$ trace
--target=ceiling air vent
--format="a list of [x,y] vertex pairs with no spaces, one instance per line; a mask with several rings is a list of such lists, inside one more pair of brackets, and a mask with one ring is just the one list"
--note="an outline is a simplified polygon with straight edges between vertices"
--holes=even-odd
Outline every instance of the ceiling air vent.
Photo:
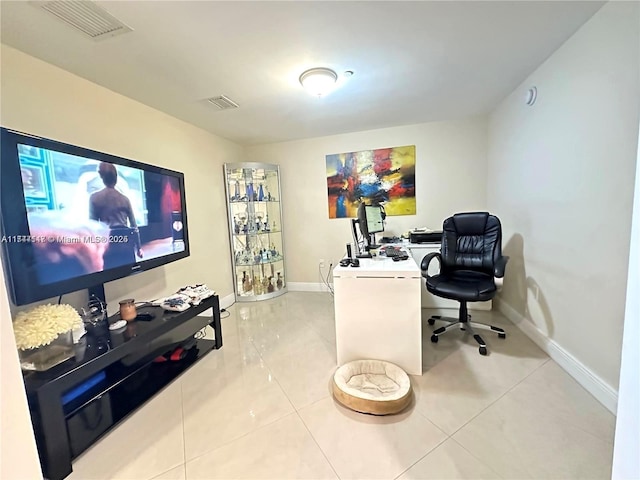
[[50,13],[91,38],[97,40],[118,35],[132,31],[132,29],[114,17],[105,10],[93,2],[86,0],[54,0],[52,1],[36,1],[30,2],[35,6],[41,8]]
[[238,108],[240,106],[229,98],[223,95],[214,97],[207,99],[207,101],[221,110]]

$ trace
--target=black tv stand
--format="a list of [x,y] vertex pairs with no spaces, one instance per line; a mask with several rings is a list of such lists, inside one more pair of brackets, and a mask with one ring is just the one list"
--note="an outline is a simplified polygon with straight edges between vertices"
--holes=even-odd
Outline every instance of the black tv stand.
[[[44,372],[24,372],[24,379],[43,475],[50,480],[61,480],[72,472],[72,460],[210,351],[222,347],[219,298],[215,295],[182,312],[168,312],[159,307],[143,307],[139,311],[155,315],[151,321],[131,321],[126,327],[115,331],[100,327],[88,332],[76,347],[76,356]],[[153,362],[158,356],[175,350],[178,345],[185,345],[185,354],[177,361]],[[214,340],[193,338],[194,334],[209,324],[214,329]],[[211,308],[213,316],[197,316]],[[109,324],[119,319],[119,314],[109,318]]]

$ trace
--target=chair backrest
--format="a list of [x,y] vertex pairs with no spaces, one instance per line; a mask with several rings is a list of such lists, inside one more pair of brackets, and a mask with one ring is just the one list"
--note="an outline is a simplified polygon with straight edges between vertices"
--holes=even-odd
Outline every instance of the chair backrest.
[[502,256],[501,245],[502,240],[501,225],[500,221],[497,217],[486,212],[457,213],[443,222],[443,233],[441,246],[442,272],[458,270],[471,270],[493,275],[494,262]]

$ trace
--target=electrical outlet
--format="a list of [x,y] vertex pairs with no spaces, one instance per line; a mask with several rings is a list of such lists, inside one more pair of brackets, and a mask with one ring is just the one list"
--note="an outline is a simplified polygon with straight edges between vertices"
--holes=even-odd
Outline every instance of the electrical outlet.
[[319,266],[320,268],[324,268],[325,266],[325,261],[324,259],[320,259],[319,262]]

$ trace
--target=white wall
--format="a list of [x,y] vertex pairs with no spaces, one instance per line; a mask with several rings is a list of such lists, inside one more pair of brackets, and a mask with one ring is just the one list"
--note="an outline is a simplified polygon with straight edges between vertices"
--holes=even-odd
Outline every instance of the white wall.
[[636,167],[635,190],[627,288],[627,292],[623,338],[619,388],[619,399],[617,410],[612,478],[617,480],[636,479],[640,478],[640,416],[640,386],[638,380],[640,376],[640,297],[638,293],[640,289],[640,167],[640,149],[638,149]]
[[325,156],[330,154],[408,145],[416,145],[416,215],[387,217],[384,236],[399,235],[414,227],[425,226],[435,229],[440,228],[443,220],[454,212],[469,210],[481,210],[486,208],[486,150],[487,126],[485,118],[476,118],[463,121],[437,122],[360,132],[281,143],[247,147],[245,160],[278,164],[281,168],[283,209],[287,274],[289,282],[319,283],[318,261],[323,258],[327,263],[326,276],[329,262],[336,264],[346,251],[345,243],[352,243],[350,219],[329,219]]
[[1,377],[0,394],[0,478],[9,480],[16,479],[34,479],[42,478],[38,456],[20,368],[17,350],[10,321],[9,303],[6,291],[3,268],[0,262],[0,373]]
[[[163,267],[109,283],[105,287],[110,313],[114,313],[120,299],[128,297],[144,300],[166,295],[187,284],[204,281],[223,297],[233,292],[226,217],[222,163],[242,160],[242,147],[157,111],[6,46],[1,45],[1,73],[2,97],[0,115],[2,126],[180,171],[185,174],[187,210],[190,233],[191,256]],[[0,285],[2,344],[2,467],[1,478],[37,478],[41,476],[34,443],[11,325],[11,316],[7,305],[3,272],[0,268]],[[69,294],[62,300],[79,308],[87,299],[84,294]]]
[[[565,368],[572,363],[586,380],[601,386],[600,398],[614,411],[618,380],[624,310],[639,113],[639,5],[635,2],[612,2],[607,4],[503,102],[490,117],[488,148],[488,204],[503,220],[505,251],[511,259],[500,300],[503,310],[563,359]],[[538,87],[538,101],[532,108],[525,105],[525,92],[532,84]]]
[[[172,293],[186,284],[205,282],[222,296],[233,293],[222,166],[224,162],[242,161],[244,148],[237,145],[25,54],[2,44],[1,56],[2,103],[0,109],[2,126],[35,134],[72,144],[184,172],[191,253],[190,257],[156,269],[106,284],[105,289],[111,312],[118,308],[117,300],[130,297],[141,301]],[[80,301],[77,296],[65,297],[66,302]]]

